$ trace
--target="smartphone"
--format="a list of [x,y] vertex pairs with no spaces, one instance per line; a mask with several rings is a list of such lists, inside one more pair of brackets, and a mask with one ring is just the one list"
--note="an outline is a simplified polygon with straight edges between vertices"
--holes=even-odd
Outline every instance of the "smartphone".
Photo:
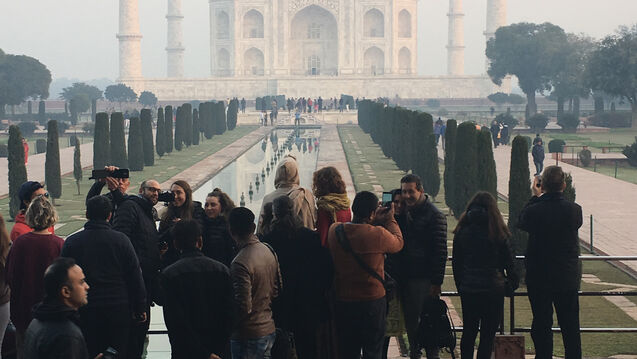
[[92,173],[91,177],[88,179],[103,179],[108,177],[117,178],[129,178],[129,169],[118,169],[112,172],[110,172],[104,169],[100,170],[93,170]]
[[382,202],[382,206],[389,208],[390,208],[393,200],[393,197],[392,192],[383,192],[381,202]]

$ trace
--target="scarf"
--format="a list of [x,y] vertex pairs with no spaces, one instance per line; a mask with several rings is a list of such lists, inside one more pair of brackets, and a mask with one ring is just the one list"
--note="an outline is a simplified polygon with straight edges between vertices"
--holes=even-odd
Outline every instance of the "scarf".
[[336,222],[336,212],[341,210],[345,210],[350,208],[350,201],[346,193],[341,194],[331,193],[321,197],[317,201],[317,206],[319,210],[323,210],[331,214],[333,222]]

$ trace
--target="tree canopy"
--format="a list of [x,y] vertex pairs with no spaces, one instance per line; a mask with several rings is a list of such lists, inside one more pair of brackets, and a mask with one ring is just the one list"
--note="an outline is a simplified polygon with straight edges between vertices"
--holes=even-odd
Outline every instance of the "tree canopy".
[[149,91],[144,91],[140,94],[139,99],[139,103],[143,105],[145,107],[153,107],[157,104],[158,100],[158,99],[155,94]]
[[487,44],[486,54],[490,62],[488,73],[494,83],[500,86],[507,75],[514,75],[518,78],[520,87],[526,95],[530,115],[536,114],[537,110],[535,99],[536,92],[551,90],[551,80],[564,66],[565,57],[563,44],[567,42],[567,36],[563,29],[558,26],[548,23],[539,24],[527,23],[520,23],[502,27],[497,30],[494,38],[490,39]]
[[17,105],[23,102],[28,98],[35,98],[46,99],[49,95],[49,88],[51,81],[51,74],[47,67],[34,58],[23,55],[16,55],[6,54],[0,50],[0,110],[4,109],[4,105]]
[[72,86],[64,88],[60,94],[60,98],[64,99],[71,104],[70,112],[79,112],[77,113],[87,112],[89,109],[93,100],[97,100],[103,98],[103,93],[98,87],[79,82],[77,83],[73,83]]
[[128,102],[133,102],[137,100],[137,95],[133,89],[123,84],[118,84],[114,85],[111,85],[106,88],[104,94],[105,97],[108,101],[113,102],[121,103]]

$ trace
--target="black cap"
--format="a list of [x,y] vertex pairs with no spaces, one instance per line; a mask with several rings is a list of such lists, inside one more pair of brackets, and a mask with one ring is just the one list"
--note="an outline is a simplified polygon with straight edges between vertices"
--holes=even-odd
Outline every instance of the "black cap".
[[25,206],[24,201],[30,202],[32,197],[33,193],[39,189],[44,187],[40,182],[32,181],[27,181],[21,185],[19,192],[20,209],[26,209],[26,204]]

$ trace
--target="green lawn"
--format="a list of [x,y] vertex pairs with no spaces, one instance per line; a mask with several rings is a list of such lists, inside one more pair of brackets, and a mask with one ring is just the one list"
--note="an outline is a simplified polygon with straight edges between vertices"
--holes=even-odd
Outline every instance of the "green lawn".
[[[29,145],[29,155],[36,155],[36,139],[47,139],[47,134],[43,133],[41,134],[39,133],[26,137]],[[63,136],[59,138],[59,145],[60,149],[69,147],[69,142],[72,135],[67,133]],[[77,134],[82,144],[93,141],[93,137],[91,135]],[[6,144],[8,141],[9,135],[2,135],[0,138],[0,144]]]
[[[542,135],[548,138],[544,140],[547,142],[552,139],[563,139],[567,144],[567,146],[575,146],[577,151],[581,150],[581,146],[589,146],[591,151],[601,153],[602,151],[601,147],[610,145],[611,146],[625,146],[634,143],[637,136],[637,131],[630,129],[611,129],[611,131],[607,133],[591,133],[579,134],[557,133],[546,133]],[[617,149],[613,149],[614,152],[621,152]]]
[[[379,147],[372,142],[371,138],[356,126],[340,126],[339,132],[357,191],[366,190],[373,190],[373,185],[381,185],[385,190],[397,187],[403,172],[398,169],[392,160],[385,157]],[[637,327],[637,322],[602,297],[582,297],[580,301],[581,327]],[[618,354],[637,354],[637,348],[634,341],[634,334],[582,334],[583,351],[586,357],[606,357]],[[583,273],[593,274],[605,282],[623,284],[637,285],[637,282],[623,272],[606,263],[588,261],[583,263]],[[524,297],[516,297],[515,319],[517,327],[530,327],[532,316],[528,299]],[[443,291],[457,291],[453,281],[451,263],[448,263]],[[609,290],[617,287],[583,283],[582,290],[589,291]],[[448,241],[450,254],[452,247],[452,232],[457,223],[453,216],[447,216],[449,234]],[[555,336],[555,355],[563,356],[564,352],[560,335]],[[444,189],[442,185],[440,193],[437,197],[436,205],[448,213],[447,207],[444,203]],[[505,303],[505,329],[509,329],[509,299]],[[527,353],[534,353],[532,341],[527,333],[525,340]],[[363,166],[368,164],[375,173],[376,179],[370,179]],[[453,297],[452,303],[460,315],[462,311],[459,298]],[[507,217],[508,207],[506,203],[500,202],[499,207],[505,217]],[[357,150],[364,154],[365,159],[361,160]],[[637,297],[629,297],[633,302],[637,303]],[[444,169],[441,164],[441,179]],[[517,291],[526,291],[524,286]],[[556,327],[558,321],[554,319]]]
[[[637,167],[633,167],[624,162],[624,165],[619,165],[617,168],[617,174],[616,178],[625,181],[632,183],[637,184]],[[597,172],[611,177],[615,177],[615,166],[610,164],[604,164],[602,165],[597,165],[596,168],[592,165],[588,167],[581,167],[588,170]]]
[[[160,158],[156,155],[154,167],[145,167],[144,171],[131,173],[131,183],[129,193],[136,193],[139,186],[143,180],[152,178],[158,180],[160,183],[169,179],[191,166],[255,130],[258,126],[239,126],[233,131],[227,131],[224,135],[214,136],[212,140],[206,140],[197,146],[192,146],[179,152],[175,151]],[[62,197],[55,200],[60,219],[59,223],[60,227],[56,231],[57,235],[66,236],[78,230],[84,225],[85,197],[93,181],[88,180],[91,170],[85,170],[83,174],[84,179],[81,183],[80,190],[81,194],[77,196],[77,186],[72,175],[62,176]],[[0,200],[0,210],[4,218],[9,218],[9,198]],[[9,221],[7,229],[11,230],[13,223]]]

